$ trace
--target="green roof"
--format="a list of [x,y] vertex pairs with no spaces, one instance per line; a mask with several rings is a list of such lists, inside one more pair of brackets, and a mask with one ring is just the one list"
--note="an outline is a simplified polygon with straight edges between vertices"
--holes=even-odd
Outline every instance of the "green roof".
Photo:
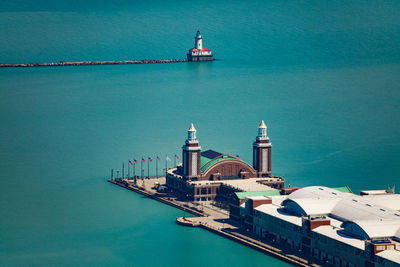
[[210,167],[218,162],[229,159],[233,159],[232,158],[224,155],[224,156],[214,159],[210,159],[206,157],[202,156],[201,157],[201,171],[204,172]]
[[280,190],[273,189],[273,190],[260,191],[244,192],[235,192],[236,196],[240,199],[243,199],[247,197],[256,196],[275,196],[280,195]]
[[347,186],[343,186],[345,187],[334,187],[330,188],[341,192],[349,193],[353,193],[349,187]]

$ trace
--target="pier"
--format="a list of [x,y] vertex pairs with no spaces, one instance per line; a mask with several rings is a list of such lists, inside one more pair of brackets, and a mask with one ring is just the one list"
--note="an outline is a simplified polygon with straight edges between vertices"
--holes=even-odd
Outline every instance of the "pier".
[[316,267],[320,266],[296,255],[290,251],[287,251],[276,247],[272,244],[267,244],[262,242],[250,234],[242,231],[233,221],[229,220],[229,213],[208,203],[201,204],[178,199],[173,195],[166,193],[158,193],[153,186],[157,182],[161,184],[165,184],[165,177],[149,177],[151,178],[139,179],[135,182],[132,178],[122,178],[107,180],[111,183],[122,187],[163,203],[179,209],[194,216],[187,217],[185,216],[176,218],[176,223],[180,225],[191,227],[199,227],[203,229],[219,235],[259,251],[263,253],[274,257],[296,266],[312,266]]
[[98,65],[115,65],[138,64],[144,64],[167,63],[173,63],[188,62],[188,59],[160,59],[156,60],[132,60],[110,61],[92,61],[70,62],[66,62],[62,61],[58,62],[30,63],[18,63],[0,64],[0,68],[21,67],[41,67],[64,66],[75,66]]

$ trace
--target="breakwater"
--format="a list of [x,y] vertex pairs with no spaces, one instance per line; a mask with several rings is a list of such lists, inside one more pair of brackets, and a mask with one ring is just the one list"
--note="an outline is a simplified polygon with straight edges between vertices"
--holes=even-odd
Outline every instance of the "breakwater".
[[187,59],[160,59],[158,60],[133,60],[111,61],[92,61],[70,62],[66,62],[62,61],[58,62],[30,63],[18,63],[0,64],[0,67],[4,68],[15,67],[40,67],[63,66],[74,66],[97,65],[114,65],[137,64],[144,64],[167,63],[174,63],[187,62]]

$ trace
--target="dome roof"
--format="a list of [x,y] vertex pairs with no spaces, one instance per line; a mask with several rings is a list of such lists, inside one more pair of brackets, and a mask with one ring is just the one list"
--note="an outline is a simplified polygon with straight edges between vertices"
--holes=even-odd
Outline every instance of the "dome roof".
[[336,190],[320,186],[312,186],[300,189],[290,194],[286,200],[282,203],[288,211],[299,216],[320,215],[327,214],[343,222],[342,228],[358,236],[371,238],[396,236],[400,233],[400,216],[399,212],[371,202],[357,195],[340,192]]

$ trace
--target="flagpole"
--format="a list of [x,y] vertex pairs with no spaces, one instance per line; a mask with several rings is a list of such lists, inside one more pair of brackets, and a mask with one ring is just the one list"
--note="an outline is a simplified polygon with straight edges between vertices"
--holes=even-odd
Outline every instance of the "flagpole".
[[122,178],[125,178],[124,169],[124,161],[122,164]]
[[176,168],[176,155],[175,153],[174,160],[174,165]]
[[148,174],[147,178],[149,178],[149,169],[150,157],[148,157]]
[[158,179],[158,157],[157,155],[156,162],[156,176]]
[[113,176],[113,169],[111,169],[111,179],[112,181],[114,177]]
[[168,156],[166,154],[165,163],[165,170],[167,173],[167,158]]
[[131,165],[129,160],[128,167],[128,180],[130,177],[130,165]]
[[142,157],[141,164],[141,179],[143,179],[143,171],[144,173],[143,166],[143,159]]
[[136,158],[134,161],[134,167],[133,165],[134,169],[134,176],[133,174],[134,178],[134,183],[135,187],[137,183],[136,181],[137,177],[136,179]]

